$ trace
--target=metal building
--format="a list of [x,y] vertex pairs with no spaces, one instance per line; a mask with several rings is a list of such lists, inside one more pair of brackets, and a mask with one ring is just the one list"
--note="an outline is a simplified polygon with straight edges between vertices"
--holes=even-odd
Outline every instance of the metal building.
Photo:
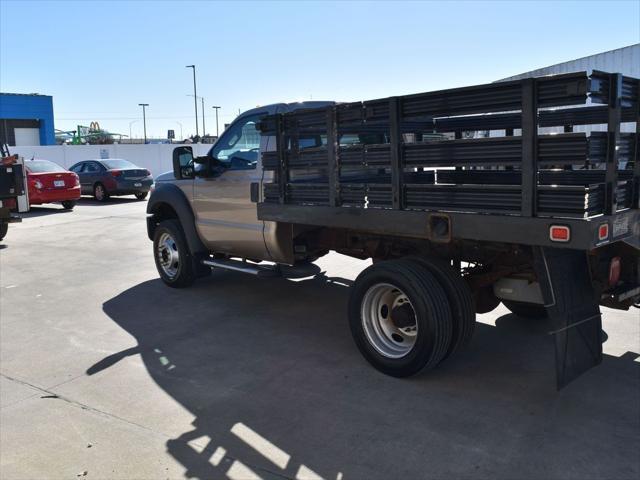
[[0,93],[0,143],[12,146],[22,146],[55,145],[55,136],[52,97],[38,94],[26,94]]
[[585,71],[598,70],[615,73],[622,73],[623,75],[640,78],[640,43],[633,45],[596,54],[538,69],[499,80],[500,81],[517,80],[531,77],[580,71]]

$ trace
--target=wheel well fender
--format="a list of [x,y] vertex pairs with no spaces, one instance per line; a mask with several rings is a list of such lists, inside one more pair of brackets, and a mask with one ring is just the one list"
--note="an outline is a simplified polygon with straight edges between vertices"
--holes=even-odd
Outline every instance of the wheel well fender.
[[195,217],[193,211],[189,202],[182,190],[173,184],[160,184],[155,188],[150,197],[147,204],[147,231],[149,239],[153,240],[154,233],[157,226],[161,221],[172,218],[177,219],[180,223],[184,232],[187,243],[192,254],[205,254],[208,250],[198,235],[195,225]]

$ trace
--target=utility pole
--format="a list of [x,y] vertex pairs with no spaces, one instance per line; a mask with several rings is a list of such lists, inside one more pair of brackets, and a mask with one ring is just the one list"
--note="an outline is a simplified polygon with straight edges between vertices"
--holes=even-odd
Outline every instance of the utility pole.
[[203,138],[206,134],[205,121],[205,116],[204,101],[204,97],[201,97],[202,107],[202,116],[203,134]]
[[219,136],[218,111],[221,107],[219,106],[212,106],[213,109],[215,109],[216,125],[216,138],[220,137]]
[[150,104],[142,103],[137,105],[142,106],[143,112],[143,118],[144,138],[144,142],[146,145],[147,141],[146,124],[146,107]]
[[191,68],[193,69],[193,73],[194,95],[194,100],[195,114],[196,136],[198,136],[198,125],[197,104],[197,99],[196,78],[196,66],[194,65],[187,65],[186,68]]
[[129,123],[129,135],[130,143],[132,140],[132,128],[131,130],[132,124],[133,124],[139,121],[140,120],[134,120],[130,122]]

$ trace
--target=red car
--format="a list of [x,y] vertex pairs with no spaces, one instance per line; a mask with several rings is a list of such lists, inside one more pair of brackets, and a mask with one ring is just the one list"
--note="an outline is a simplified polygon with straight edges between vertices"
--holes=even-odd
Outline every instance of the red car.
[[65,169],[57,164],[47,160],[41,160],[37,160],[25,161],[25,167],[27,172],[29,203],[31,205],[37,205],[45,203],[61,202],[64,208],[70,210],[75,206],[76,202],[81,196],[81,189],[78,175]]

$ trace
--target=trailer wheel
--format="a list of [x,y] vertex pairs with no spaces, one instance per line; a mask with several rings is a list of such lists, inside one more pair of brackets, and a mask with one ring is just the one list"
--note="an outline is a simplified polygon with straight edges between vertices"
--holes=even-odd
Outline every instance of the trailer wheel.
[[387,375],[405,377],[415,374],[424,368],[434,368],[446,354],[451,342],[452,327],[451,312],[446,294],[434,276],[427,270],[414,262],[402,261],[385,261],[369,267],[358,276],[351,290],[348,313],[351,331],[357,347],[370,364]]
[[530,319],[536,318],[543,319],[547,318],[547,314],[546,309],[543,305],[526,303],[509,301],[503,300],[502,302],[506,308],[516,315],[522,318]]
[[452,336],[450,345],[443,360],[461,348],[469,343],[475,328],[475,307],[471,290],[460,274],[456,272],[450,264],[437,258],[407,257],[404,261],[412,261],[427,269],[436,279],[445,292],[451,309],[452,319]]

